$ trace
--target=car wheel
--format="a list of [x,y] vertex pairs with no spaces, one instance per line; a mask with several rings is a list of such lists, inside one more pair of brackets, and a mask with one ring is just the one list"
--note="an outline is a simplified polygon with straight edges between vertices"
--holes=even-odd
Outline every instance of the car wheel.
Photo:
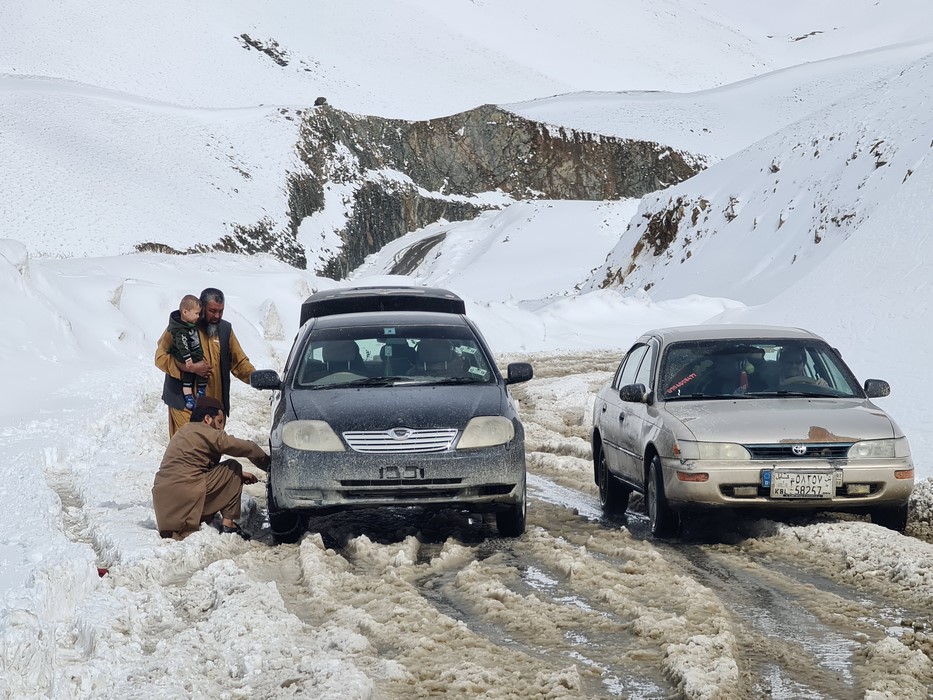
[[304,532],[304,524],[299,513],[292,511],[278,508],[273,497],[271,475],[270,471],[270,477],[267,483],[267,510],[270,527],[274,541],[280,544],[292,544],[298,542]]
[[906,503],[902,505],[890,507],[878,507],[871,511],[871,521],[876,524],[902,533],[907,528],[908,514],[908,506]]
[[627,508],[631,492],[631,488],[617,480],[609,471],[605,451],[600,447],[598,454],[598,464],[597,468],[599,497],[600,506],[606,514],[623,514]]
[[656,537],[663,538],[675,535],[679,528],[679,519],[676,513],[669,506],[664,491],[660,459],[656,454],[649,464],[646,487],[646,503],[651,534]]
[[500,535],[504,537],[517,537],[523,534],[526,528],[527,498],[523,487],[522,497],[520,502],[511,506],[507,509],[496,513],[496,526]]

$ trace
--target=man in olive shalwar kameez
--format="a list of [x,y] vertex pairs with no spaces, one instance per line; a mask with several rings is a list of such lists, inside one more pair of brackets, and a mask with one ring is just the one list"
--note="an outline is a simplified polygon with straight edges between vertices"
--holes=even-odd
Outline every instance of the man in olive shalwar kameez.
[[261,470],[268,470],[270,458],[257,443],[228,435],[224,430],[226,416],[220,401],[210,397],[201,397],[191,415],[191,421],[178,429],[170,441],[155,478],[152,493],[157,527],[162,537],[180,540],[198,530],[202,522],[209,522],[218,511],[222,517],[222,532],[235,533],[249,539],[234,521],[240,517],[242,485],[257,482],[256,476],[243,470],[241,465],[234,459],[219,461],[223,454],[247,458]]

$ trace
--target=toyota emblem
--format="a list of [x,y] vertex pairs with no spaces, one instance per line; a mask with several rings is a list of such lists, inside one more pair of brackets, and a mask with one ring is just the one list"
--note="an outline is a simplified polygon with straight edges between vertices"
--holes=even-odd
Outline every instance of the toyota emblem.
[[802,444],[796,444],[792,446],[792,451],[794,455],[799,456],[805,455],[807,452],[807,446]]
[[394,428],[388,431],[393,440],[402,441],[407,440],[413,432],[410,428],[397,427],[399,428]]

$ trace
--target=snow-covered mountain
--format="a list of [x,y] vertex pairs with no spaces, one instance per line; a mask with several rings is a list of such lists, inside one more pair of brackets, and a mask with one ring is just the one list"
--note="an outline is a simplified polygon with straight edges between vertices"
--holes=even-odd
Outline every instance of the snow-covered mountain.
[[[586,288],[611,286],[626,290],[648,287],[655,299],[678,298],[692,293],[728,297],[760,305],[791,284],[827,264],[853,234],[870,220],[884,219],[891,231],[885,236],[894,252],[916,235],[916,231],[907,232],[903,222],[888,216],[888,204],[917,172],[930,167],[933,130],[933,118],[927,108],[933,95],[933,52],[792,123],[685,182],[644,198],[631,224]],[[708,275],[710,261],[734,272],[725,279]]]
[[[682,3],[590,2],[574,6],[573,21],[555,22],[564,5],[520,2],[501,8],[465,0],[439,8],[428,0],[412,0],[387,7],[372,3],[285,2],[272,7],[250,2],[173,3],[144,11],[117,3],[8,3],[0,12],[8,38],[0,49],[0,154],[3,158],[0,234],[23,241],[31,254],[72,256],[125,254],[144,244],[178,250],[215,244],[246,226],[283,227],[288,218],[287,175],[300,167],[294,153],[302,114],[321,96],[345,111],[408,119],[434,118],[489,103],[500,103],[531,119],[600,134],[653,141],[720,160],[854,92],[863,91],[931,50],[922,27],[930,8],[907,0],[850,3],[843,14],[832,2],[813,8],[749,8],[737,2],[718,2],[701,10]],[[320,219],[338,219],[342,211],[330,210]],[[335,242],[324,238],[321,251],[331,251]],[[306,257],[319,258],[311,241]]]

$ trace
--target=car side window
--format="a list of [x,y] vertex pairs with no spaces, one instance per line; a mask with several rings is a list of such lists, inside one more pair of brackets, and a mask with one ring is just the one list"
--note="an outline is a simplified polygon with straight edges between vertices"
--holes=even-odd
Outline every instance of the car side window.
[[651,372],[656,349],[646,345],[647,351],[642,360],[638,370],[632,383],[644,385],[649,391],[652,387]]
[[640,364],[648,349],[647,345],[641,344],[635,346],[628,352],[616,377],[615,388],[618,389],[629,384],[635,383],[635,378]]

